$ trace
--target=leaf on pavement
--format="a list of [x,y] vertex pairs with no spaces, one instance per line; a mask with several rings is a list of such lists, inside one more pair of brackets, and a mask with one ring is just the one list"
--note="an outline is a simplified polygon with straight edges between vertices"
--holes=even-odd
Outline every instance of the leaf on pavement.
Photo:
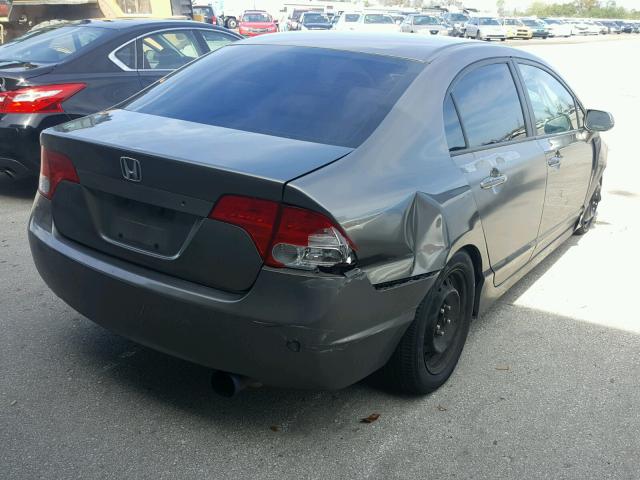
[[373,413],[368,416],[368,417],[361,419],[360,423],[365,423],[369,424],[374,422],[378,420],[380,416],[380,414],[378,413]]

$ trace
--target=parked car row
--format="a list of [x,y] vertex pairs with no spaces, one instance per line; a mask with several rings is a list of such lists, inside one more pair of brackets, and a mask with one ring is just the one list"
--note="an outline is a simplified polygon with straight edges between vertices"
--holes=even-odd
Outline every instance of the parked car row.
[[385,32],[394,31],[413,33],[456,36],[488,40],[522,39],[558,37],[569,37],[573,35],[597,35],[615,33],[628,33],[639,32],[640,22],[608,20],[513,17],[472,16],[459,12],[447,12],[443,14],[435,11],[401,14],[396,12],[376,11],[348,11],[329,14],[317,9],[296,8],[285,22],[277,22],[267,11],[246,10],[239,20],[239,33],[245,36],[252,36],[286,30],[292,31],[321,30]]

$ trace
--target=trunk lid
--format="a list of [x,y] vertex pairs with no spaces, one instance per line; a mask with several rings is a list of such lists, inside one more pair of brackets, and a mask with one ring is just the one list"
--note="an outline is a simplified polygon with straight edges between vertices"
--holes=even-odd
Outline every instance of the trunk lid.
[[207,218],[217,200],[227,193],[281,201],[284,185],[289,181],[321,167],[349,153],[351,148],[325,145],[217,127],[122,110],[117,110],[80,119],[43,132],[42,146],[69,156],[76,167],[81,185],[62,182],[53,199],[53,215],[56,228],[64,236],[110,255],[190,281],[229,291],[246,291],[251,287],[262,265],[262,259],[249,235],[239,227]]
[[1,59],[2,53],[0,49],[0,91],[8,91],[13,90],[30,83],[24,81],[49,73],[54,70],[55,65],[35,64],[27,62],[7,60]]

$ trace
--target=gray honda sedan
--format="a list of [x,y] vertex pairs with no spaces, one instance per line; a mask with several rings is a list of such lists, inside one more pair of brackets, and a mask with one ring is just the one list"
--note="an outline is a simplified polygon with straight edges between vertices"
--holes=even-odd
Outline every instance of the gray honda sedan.
[[607,112],[586,109],[563,79],[542,60],[520,50],[445,37],[324,32],[265,35],[226,46],[180,70],[116,108],[50,129],[42,134],[42,171],[28,232],[36,268],[51,289],[73,308],[110,330],[148,346],[212,368],[214,388],[230,396],[249,382],[300,388],[343,388],[375,372],[397,390],[421,394],[439,388],[452,373],[461,354],[472,319],[571,235],[586,232],[595,219],[607,150],[598,133],[614,126]]

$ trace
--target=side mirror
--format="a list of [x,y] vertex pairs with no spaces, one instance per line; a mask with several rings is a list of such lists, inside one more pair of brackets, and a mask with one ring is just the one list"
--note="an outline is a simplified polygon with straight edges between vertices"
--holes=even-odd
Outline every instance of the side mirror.
[[593,131],[602,132],[607,131],[613,128],[615,124],[613,116],[608,112],[597,110],[587,110],[585,121],[585,126],[588,130]]

